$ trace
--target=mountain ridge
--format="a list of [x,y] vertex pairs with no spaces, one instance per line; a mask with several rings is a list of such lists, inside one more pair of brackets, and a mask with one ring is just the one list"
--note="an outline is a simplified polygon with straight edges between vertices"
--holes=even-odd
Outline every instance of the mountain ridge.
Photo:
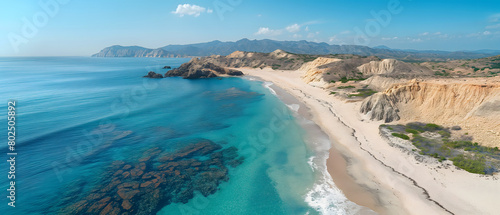
[[154,49],[146,48],[139,46],[124,46],[116,45],[105,48],[98,53],[91,56],[94,57],[191,57],[195,56],[200,57],[214,55],[228,55],[236,51],[257,52],[268,53],[278,49],[298,54],[315,54],[319,55],[336,54],[352,54],[366,56],[376,56],[382,58],[392,58],[401,60],[416,61],[441,61],[463,59],[483,58],[493,56],[500,52],[500,51],[490,50],[486,52],[462,51],[451,52],[445,51],[433,51],[429,50],[425,51],[392,49],[386,46],[372,47],[356,45],[331,45],[324,42],[320,43],[303,40],[297,41],[279,41],[267,39],[259,40],[250,40],[245,38],[234,42],[224,42],[216,40],[210,42],[181,45],[169,45]]

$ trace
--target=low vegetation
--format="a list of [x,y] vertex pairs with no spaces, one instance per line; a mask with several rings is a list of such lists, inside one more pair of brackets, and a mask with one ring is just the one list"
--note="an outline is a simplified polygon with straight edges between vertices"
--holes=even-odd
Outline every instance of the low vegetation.
[[476,142],[472,142],[472,138],[466,134],[452,139],[452,131],[458,132],[457,129],[452,129],[431,123],[427,124],[414,122],[403,125],[381,125],[382,128],[386,128],[391,131],[391,135],[405,140],[409,140],[418,150],[420,154],[433,157],[437,159],[441,162],[447,160],[452,161],[454,165],[469,172],[479,174],[491,174],[500,170],[500,150],[496,147],[485,147]]
[[355,86],[347,85],[349,86],[340,86],[336,88],[338,89],[348,89],[355,88]]
[[393,136],[398,137],[405,140],[409,140],[410,138],[410,137],[404,134],[398,133],[392,133]]
[[358,89],[357,92],[359,92],[355,94],[351,94],[347,97],[367,97],[372,95],[378,92],[371,89]]

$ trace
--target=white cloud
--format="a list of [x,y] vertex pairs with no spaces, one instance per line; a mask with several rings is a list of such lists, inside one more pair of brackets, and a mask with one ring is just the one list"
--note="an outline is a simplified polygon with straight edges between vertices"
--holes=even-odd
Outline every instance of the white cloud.
[[213,10],[202,7],[197,5],[183,4],[179,4],[174,12],[173,10],[172,13],[180,16],[181,17],[188,15],[192,16],[197,17],[201,15],[201,13],[213,13]]
[[485,31],[484,30],[483,35],[490,35],[492,33],[489,31]]
[[286,30],[292,33],[296,33],[300,31],[301,26],[297,24],[293,24],[293,25],[288,26],[287,25]]
[[397,37],[384,37],[380,39],[385,40],[387,41],[388,40],[395,40],[399,38]]
[[254,34],[257,35],[268,35],[272,36],[279,35],[281,34],[281,30],[274,30],[267,27],[260,27],[258,31]]
[[425,36],[429,35],[429,32],[423,32],[425,33],[421,33],[420,36]]
[[500,22],[500,14],[495,14],[491,16],[490,15],[489,21],[493,23]]
[[340,34],[349,34],[352,32],[350,30],[347,30],[340,32]]
[[305,28],[305,31],[309,31],[309,27],[307,25]]
[[307,36],[307,38],[313,38],[321,32],[315,32],[313,33],[309,33]]
[[292,37],[297,39],[298,38],[302,38],[302,35],[298,34],[294,34]]
[[500,28],[500,23],[492,25],[491,25],[484,27],[487,29],[493,29]]

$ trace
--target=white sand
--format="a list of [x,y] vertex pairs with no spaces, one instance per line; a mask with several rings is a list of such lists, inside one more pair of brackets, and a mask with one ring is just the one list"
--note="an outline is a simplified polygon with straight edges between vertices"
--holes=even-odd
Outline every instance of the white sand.
[[[500,181],[497,176],[482,176],[458,170],[454,167],[446,169],[438,167],[438,162],[432,163],[419,163],[415,158],[388,144],[379,133],[379,126],[383,122],[374,122],[364,118],[359,112],[360,102],[347,103],[330,94],[326,90],[308,85],[301,80],[302,71],[275,71],[271,69],[265,69],[237,68],[247,75],[255,76],[272,82],[292,95],[309,107],[314,121],[329,135],[334,147],[333,152],[339,151],[342,156],[346,158],[348,176],[343,176],[341,171],[337,174],[336,168],[340,168],[337,162],[343,162],[338,153],[332,153],[328,163],[332,177],[338,181],[337,185],[351,201],[370,208],[382,214],[449,214],[449,212],[456,214],[500,214]],[[345,182],[346,178],[350,178],[354,183]]]

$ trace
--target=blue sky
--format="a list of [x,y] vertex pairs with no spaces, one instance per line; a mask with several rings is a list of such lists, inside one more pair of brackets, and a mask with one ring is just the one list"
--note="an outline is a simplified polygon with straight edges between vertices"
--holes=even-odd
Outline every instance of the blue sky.
[[147,1],[103,0],[34,0],[14,1],[0,0],[0,56],[88,56],[109,45],[137,45],[151,48],[155,48],[170,44],[186,44],[216,40],[227,41],[234,41],[244,38],[255,39],[304,40],[337,44],[355,44],[373,46],[384,45],[394,48],[408,49],[459,50],[500,49],[500,1],[496,0],[473,1],[455,0],[366,0],[362,1],[330,0],[304,1],[282,0],[265,1],[261,0],[153,0]]

